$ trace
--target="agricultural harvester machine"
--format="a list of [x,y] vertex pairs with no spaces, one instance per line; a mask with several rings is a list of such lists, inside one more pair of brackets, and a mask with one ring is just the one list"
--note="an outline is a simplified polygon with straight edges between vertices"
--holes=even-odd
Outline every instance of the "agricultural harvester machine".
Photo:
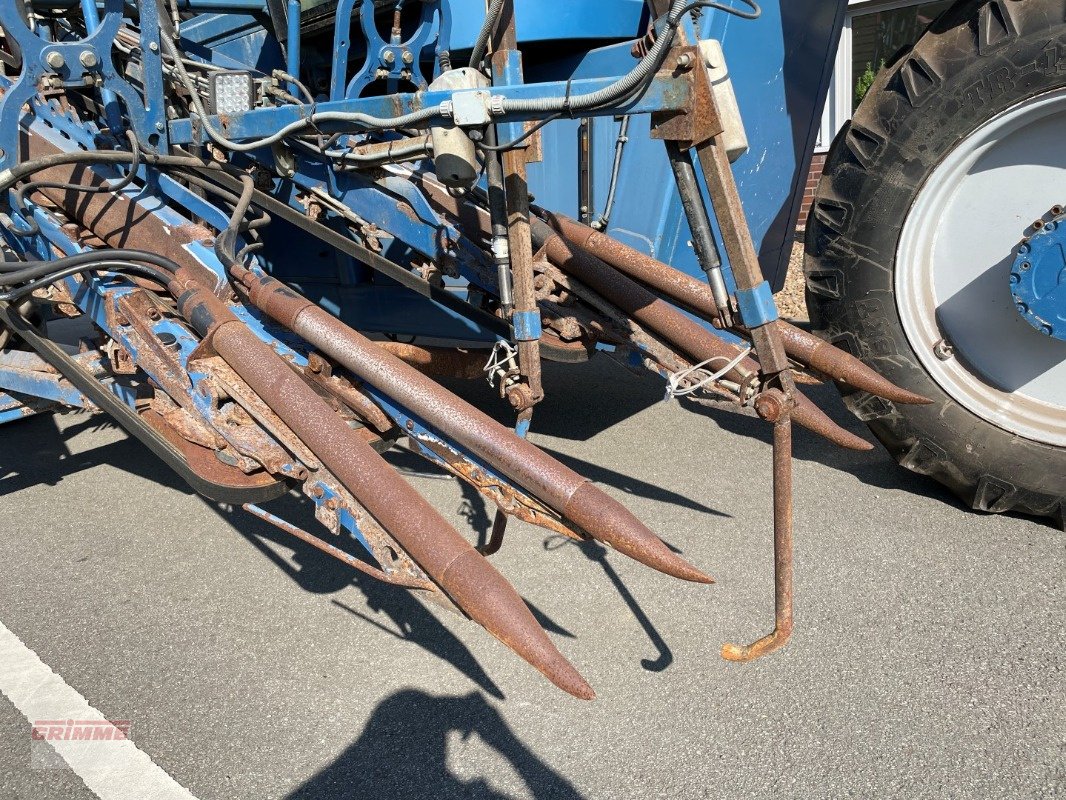
[[[746,661],[783,646],[791,632],[791,443],[794,424],[852,450],[872,445],[837,425],[802,393],[803,384],[829,378],[904,466],[937,476],[979,508],[1058,514],[1066,491],[1064,393],[1066,321],[1063,122],[1066,105],[1066,0],[965,0],[944,14],[917,45],[889,64],[832,151],[809,225],[808,287],[817,336],[780,320],[772,293],[784,282],[800,201],[847,6],[845,1],[426,0],[0,0],[4,71],[0,101],[0,182],[5,260],[0,267],[0,422],[72,407],[106,412],[210,500],[238,506],[379,579],[441,602],[474,619],[571,695],[590,699],[593,691],[551,643],[517,593],[490,563],[512,517],[576,540],[593,539],[672,577],[710,583],[615,500],[525,439],[543,397],[542,362],[584,363],[597,354],[662,376],[670,395],[702,398],[772,424],[776,614],[774,631],[751,646],[725,646],[724,657]],[[459,534],[381,455],[400,442],[481,493],[498,510],[490,541],[479,550]],[[440,384],[438,379],[487,378],[513,411],[513,427],[500,424]],[[260,507],[290,491],[308,497],[326,531],[313,534]],[[338,546],[347,535],[366,551],[359,559]]]

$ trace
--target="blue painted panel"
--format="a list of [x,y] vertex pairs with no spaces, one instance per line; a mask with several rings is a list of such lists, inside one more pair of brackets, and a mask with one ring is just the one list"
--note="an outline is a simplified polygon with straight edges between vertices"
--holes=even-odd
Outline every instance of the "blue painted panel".
[[[644,0],[570,0],[548,4],[540,0],[515,0],[516,23],[519,40],[525,44],[557,41],[567,39],[633,39],[637,33],[644,11]],[[446,0],[452,15],[451,50],[471,49],[485,17],[485,0]]]
[[[700,36],[722,40],[751,143],[751,151],[733,166],[765,274],[776,290],[783,284],[799,209],[846,7],[846,0],[791,0],[779,3],[763,3],[764,14],[758,21],[747,21],[716,12],[704,14]],[[649,139],[650,120],[645,116],[633,119],[619,184],[618,199],[609,234],[692,275],[701,276],[661,141]],[[552,124],[544,133],[545,163],[531,167],[531,187],[540,205],[577,215],[577,122],[567,120]],[[628,43],[596,49],[578,60],[539,64],[530,68],[530,80],[555,79],[625,73],[634,63]],[[606,198],[617,126],[602,118],[595,125],[595,200],[599,211]]]

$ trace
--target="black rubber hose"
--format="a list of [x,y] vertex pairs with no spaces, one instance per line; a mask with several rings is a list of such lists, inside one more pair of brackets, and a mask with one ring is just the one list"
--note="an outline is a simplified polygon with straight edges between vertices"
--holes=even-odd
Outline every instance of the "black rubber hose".
[[157,268],[125,261],[98,260],[94,263],[70,266],[48,274],[39,279],[13,289],[0,293],[0,301],[16,301],[31,294],[38,289],[43,288],[65,278],[84,272],[107,271],[118,272],[138,275],[166,285],[172,280],[173,274]]
[[174,262],[162,256],[145,251],[130,249],[111,249],[107,250],[96,250],[50,261],[20,262],[19,270],[2,272],[14,264],[8,263],[0,264],[0,286],[13,286],[38,279],[71,267],[85,267],[104,260],[119,262],[140,262],[154,266],[168,273],[174,273],[180,266]]
[[140,145],[133,131],[127,132],[131,147],[130,155],[132,156],[127,174],[116,184],[103,184],[96,186],[88,186],[71,183],[40,181],[31,181],[19,187],[15,192],[14,203],[16,209],[26,222],[28,228],[9,228],[12,233],[21,237],[30,237],[40,233],[40,229],[26,205],[26,194],[41,189],[58,189],[66,191],[74,191],[87,194],[114,193],[122,190],[131,184],[136,177],[141,163]]
[[485,20],[473,47],[469,63],[471,67],[477,69],[486,54],[490,39],[498,24],[500,15],[504,4],[504,0],[493,0],[487,12]]

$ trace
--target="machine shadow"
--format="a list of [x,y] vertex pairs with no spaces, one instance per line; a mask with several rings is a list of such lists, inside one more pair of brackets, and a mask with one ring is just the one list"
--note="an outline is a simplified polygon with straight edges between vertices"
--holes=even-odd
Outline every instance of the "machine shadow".
[[584,796],[564,777],[534,754],[514,733],[497,709],[476,692],[463,696],[436,696],[417,690],[401,690],[379,703],[358,739],[333,762],[288,795],[285,800],[385,800],[424,797],[439,800],[505,800],[510,796],[495,789],[482,777],[467,779],[453,772],[448,762],[449,741],[456,735],[466,741],[474,736],[506,761],[523,782],[530,796],[542,800],[581,800]]
[[568,545],[578,547],[589,560],[599,565],[610,582],[627,606],[657,652],[655,657],[641,659],[641,666],[648,672],[663,672],[673,663],[674,657],[671,649],[608,559],[608,548],[595,541],[578,542],[560,535],[552,535],[545,540],[544,545],[545,550],[555,550]]
[[[532,429],[534,433],[571,441],[585,441],[639,413],[664,401],[664,383],[657,375],[633,373],[604,355],[578,367],[556,364],[545,364],[546,401],[535,410]],[[871,452],[857,452],[841,448],[798,426],[794,438],[794,459],[815,463],[858,477],[864,484],[885,489],[895,488],[958,505],[954,496],[940,485],[899,468],[878,444]],[[547,448],[548,453],[590,479],[634,495],[722,517],[722,512],[675,492]],[[765,443],[768,451],[772,441],[772,426],[754,418],[684,399],[680,405],[690,414],[707,419],[721,430]],[[869,430],[847,410],[834,386],[828,384],[801,386],[801,390],[836,423],[873,443]],[[487,385],[451,382],[448,388],[481,407],[496,410],[492,415],[505,425],[514,421]],[[669,457],[667,445],[662,443],[661,457]],[[649,453],[654,457],[655,442],[649,443]]]
[[73,453],[67,443],[81,433],[117,428],[110,418],[101,414],[80,414],[77,422],[60,431],[54,414],[41,414],[3,426],[3,445],[0,449],[0,495],[6,495],[40,484],[55,486],[71,475],[104,464],[119,466],[129,473],[182,493],[192,494],[184,481],[133,438],[125,438],[82,453]]
[[[330,603],[380,632],[424,649],[465,675],[481,689],[496,698],[503,699],[504,695],[469,649],[420,601],[408,590],[383,583],[337,560],[306,543],[238,509],[231,509],[213,504],[212,508],[243,538],[304,591],[319,595],[333,595],[351,586],[359,590],[366,602],[357,608],[334,598]],[[316,533],[323,532],[314,517],[313,508],[308,500],[288,495],[270,504],[270,511],[298,526]],[[359,558],[366,558],[360,546],[352,539],[330,537],[331,544]],[[383,624],[372,615],[383,614],[392,625]],[[292,555],[280,555],[271,544],[279,546]]]

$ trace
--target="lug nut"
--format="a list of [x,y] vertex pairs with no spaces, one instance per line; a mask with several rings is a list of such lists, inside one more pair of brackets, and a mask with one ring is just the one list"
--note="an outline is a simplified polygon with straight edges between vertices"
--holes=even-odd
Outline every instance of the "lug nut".
[[950,343],[945,340],[941,340],[935,344],[933,348],[934,355],[941,361],[948,361],[954,358],[955,354],[954,348]]

